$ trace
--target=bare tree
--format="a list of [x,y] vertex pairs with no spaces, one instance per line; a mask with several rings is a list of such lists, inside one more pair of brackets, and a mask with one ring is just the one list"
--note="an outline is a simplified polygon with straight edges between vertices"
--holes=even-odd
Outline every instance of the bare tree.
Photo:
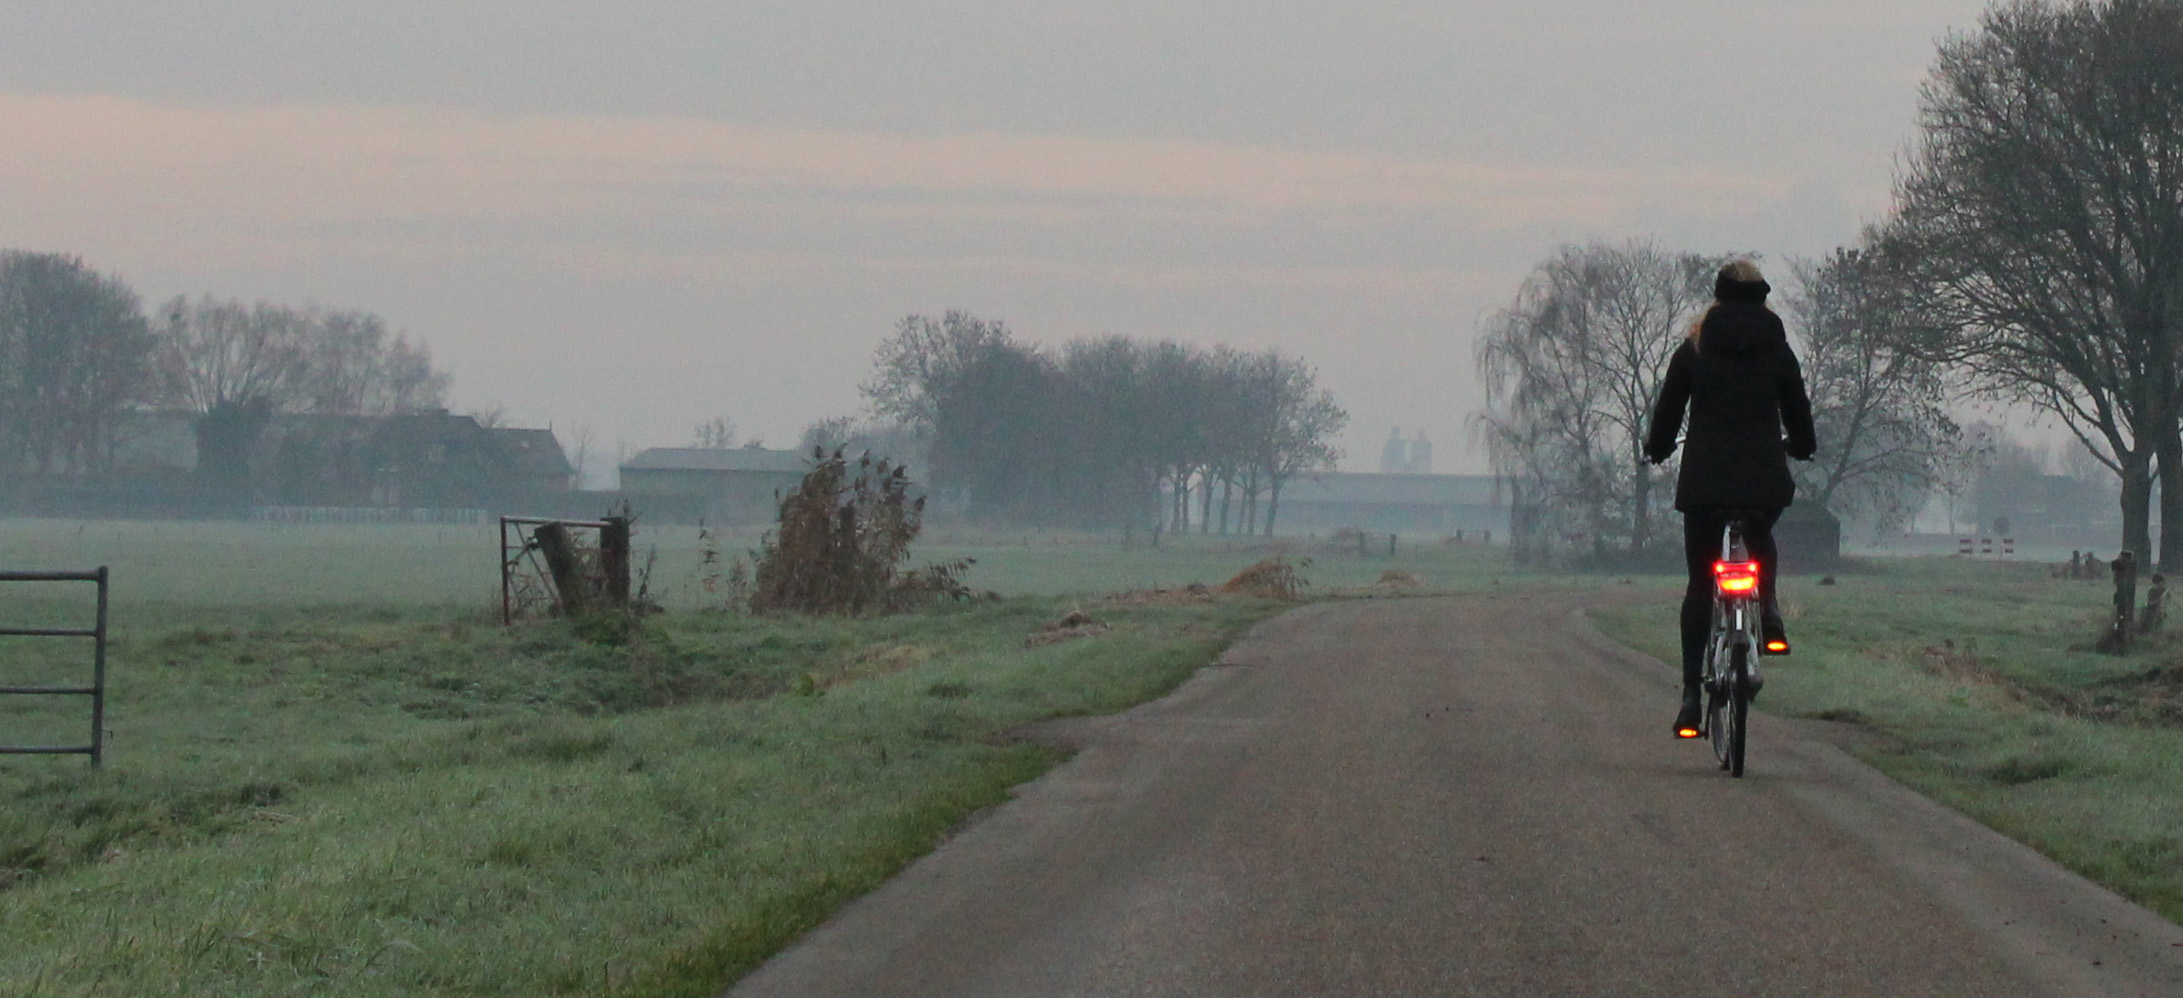
[[109,466],[116,424],[122,413],[148,391],[150,339],[137,296],[121,279],[97,273],[79,258],[55,253],[0,252],[0,466],[15,466],[40,474],[97,472]]
[[568,485],[569,489],[583,489],[591,477],[591,466],[597,457],[597,434],[588,424],[578,426],[575,430],[569,450],[571,470]]
[[1269,500],[1261,531],[1269,537],[1274,532],[1282,489],[1295,475],[1334,467],[1342,453],[1330,442],[1347,424],[1349,416],[1329,392],[1316,385],[1316,372],[1300,359],[1269,351],[1256,357],[1251,369],[1246,396],[1252,399],[1253,455],[1251,466],[1261,476]]
[[1787,298],[1787,310],[1801,342],[1802,367],[1811,399],[1821,458],[1794,466],[1800,497],[1824,506],[1844,518],[1868,520],[1883,528],[1905,522],[1936,485],[1962,433],[1947,411],[1948,387],[1937,363],[1905,345],[1914,303],[1895,273],[1859,250],[1842,249],[1822,260],[1797,262],[1798,289]]
[[949,310],[939,321],[920,315],[908,315],[897,324],[894,334],[882,343],[875,357],[873,378],[861,388],[878,415],[920,429],[929,429],[938,417],[938,409],[956,385],[971,374],[974,367],[990,359],[992,349],[1014,343],[1003,322],[982,320],[961,310]]
[[200,412],[209,412],[222,404],[261,400],[277,410],[354,415],[386,415],[441,407],[450,378],[432,367],[428,349],[398,333],[391,335],[382,319],[370,312],[289,308],[264,302],[251,304],[206,296],[193,301],[178,296],[161,309],[156,332],[164,401]]
[[703,449],[732,449],[737,447],[737,428],[733,420],[725,416],[718,416],[699,424],[693,429],[691,447]]
[[1922,349],[1959,367],[1981,395],[2032,404],[2056,415],[2121,480],[2122,545],[2149,553],[2151,495],[2156,455],[2163,483],[2161,564],[2172,570],[2183,553],[2183,428],[2179,428],[2178,330],[2183,324],[2183,5],[2169,0],[2014,0],[1990,9],[1977,32],[1945,40],[1923,92],[1921,138],[1896,186],[1900,213],[1887,232],[1888,259],[1920,286],[1931,327]]
[[209,412],[222,404],[261,399],[274,406],[291,407],[301,399],[305,360],[304,331],[301,315],[266,303],[252,305],[205,296],[193,302],[177,296],[161,308],[156,332],[159,338],[159,365],[167,400],[198,412]]

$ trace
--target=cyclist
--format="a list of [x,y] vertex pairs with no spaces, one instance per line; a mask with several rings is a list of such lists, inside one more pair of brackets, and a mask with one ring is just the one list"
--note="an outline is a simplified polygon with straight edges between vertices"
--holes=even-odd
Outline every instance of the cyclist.
[[1672,355],[1644,446],[1645,457],[1657,465],[1674,453],[1687,405],[1689,420],[1674,506],[1684,514],[1688,583],[1680,615],[1683,696],[1676,729],[1697,729],[1701,715],[1700,674],[1711,623],[1712,565],[1730,512],[1745,518],[1747,544],[1761,571],[1762,638],[1770,648],[1788,649],[1776,595],[1777,557],[1772,528],[1795,494],[1787,459],[1810,460],[1817,449],[1811,409],[1798,360],[1790,348],[1781,319],[1764,304],[1771,289],[1752,260],[1734,260],[1719,270],[1714,287],[1716,300]]

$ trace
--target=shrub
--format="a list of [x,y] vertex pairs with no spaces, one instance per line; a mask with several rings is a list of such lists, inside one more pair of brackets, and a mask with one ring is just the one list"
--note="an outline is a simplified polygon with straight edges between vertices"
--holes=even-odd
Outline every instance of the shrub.
[[960,579],[973,562],[968,559],[904,570],[900,567],[921,527],[925,498],[910,498],[911,483],[906,467],[864,456],[851,466],[839,448],[829,455],[821,448],[813,449],[814,467],[781,503],[778,527],[762,539],[751,575],[749,603],[752,611],[853,614],[896,611],[942,599],[970,599],[974,594]]

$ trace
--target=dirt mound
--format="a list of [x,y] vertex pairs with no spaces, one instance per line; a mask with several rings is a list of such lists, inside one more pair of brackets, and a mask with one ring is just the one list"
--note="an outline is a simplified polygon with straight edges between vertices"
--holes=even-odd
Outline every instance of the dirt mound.
[[1303,588],[1308,584],[1286,558],[1274,557],[1259,562],[1242,571],[1221,586],[1220,592],[1291,601],[1301,600]]
[[1044,625],[1026,639],[1026,647],[1039,647],[1073,639],[1092,636],[1107,631],[1111,627],[1081,610],[1073,610],[1060,618]]
[[1213,598],[1212,590],[1206,584],[1193,582],[1184,587],[1172,589],[1160,587],[1112,593],[1103,597],[1103,602],[1110,605],[1172,604],[1183,605],[1210,602]]

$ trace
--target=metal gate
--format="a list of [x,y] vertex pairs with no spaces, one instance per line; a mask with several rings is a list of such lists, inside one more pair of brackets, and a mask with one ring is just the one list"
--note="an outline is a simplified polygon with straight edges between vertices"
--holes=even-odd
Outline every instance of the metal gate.
[[95,768],[103,762],[103,746],[109,588],[108,568],[103,566],[91,571],[63,572],[0,572],[0,583],[69,582],[94,582],[97,590],[95,627],[89,628],[46,628],[0,627],[0,637],[91,638],[94,643],[93,679],[90,686],[0,686],[0,695],[89,696],[92,702],[89,744],[81,746],[0,746],[0,754],[86,754]]

